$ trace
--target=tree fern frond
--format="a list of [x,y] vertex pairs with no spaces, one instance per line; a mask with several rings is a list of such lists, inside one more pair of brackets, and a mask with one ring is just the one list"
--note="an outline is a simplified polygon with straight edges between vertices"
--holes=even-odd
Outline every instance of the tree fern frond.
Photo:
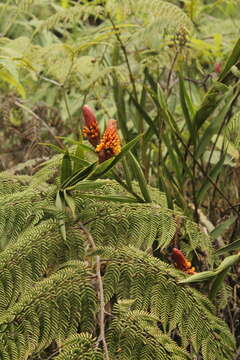
[[92,15],[96,17],[101,17],[101,16],[103,12],[103,8],[101,6],[93,4],[81,5],[83,4],[77,4],[74,6],[68,8],[62,9],[61,9],[51,16],[46,20],[42,22],[40,26],[38,27],[37,32],[41,31],[44,29],[50,29],[64,25],[64,26],[69,23],[73,22],[74,23],[79,23],[79,21],[85,22],[88,19],[90,15]]
[[1,341],[0,352],[2,358],[3,354],[9,354],[17,353],[19,357],[12,357],[11,360],[23,360],[29,355],[44,348],[54,340],[60,341],[75,333],[80,324],[82,331],[91,331],[95,320],[94,310],[96,307],[96,295],[88,280],[85,266],[83,264],[75,268],[61,270],[47,279],[36,284],[32,290],[27,292],[21,299],[21,300],[8,310],[0,319],[0,329],[5,331],[0,336]]
[[103,360],[103,354],[101,350],[96,348],[95,339],[88,333],[81,333],[72,336],[65,340],[61,346],[60,354],[53,358],[56,360],[76,360],[80,358],[83,360]]
[[38,225],[27,230],[18,238],[16,243],[9,247],[0,254],[0,311],[5,310],[20,297],[22,293],[33,286],[34,282],[39,280],[47,274],[51,273],[54,268],[65,261],[73,259],[82,259],[84,251],[84,240],[79,230],[71,229],[68,233],[66,242],[64,242],[58,227],[58,223],[52,220],[48,220],[42,222]]
[[193,26],[189,17],[178,7],[168,2],[160,1],[156,0],[152,0],[147,3],[143,0],[138,1],[137,3],[132,0],[127,2],[114,0],[108,0],[106,3],[106,11],[110,12],[111,15],[116,17],[119,21],[123,22],[130,18],[134,19],[136,23],[146,26],[153,23],[157,21],[162,22],[163,27],[165,31],[169,30],[174,31],[180,26],[186,26],[191,31]]
[[[165,208],[165,197],[159,194],[152,200],[160,203],[156,204],[122,204],[107,202],[85,198],[81,198],[81,192],[76,192],[74,197],[80,213],[83,222],[90,218],[93,220],[89,223],[89,228],[93,235],[96,241],[100,245],[107,244],[111,246],[130,244],[143,249],[149,248],[156,239],[159,243],[159,247],[163,249],[167,247],[173,239],[178,227],[177,220],[181,219],[181,236],[189,240],[188,249],[194,249],[197,247],[201,248],[208,252],[210,262],[211,260],[211,245],[210,238],[200,230],[196,224],[179,212],[170,210]],[[116,186],[113,181],[97,190],[97,194],[109,194],[109,190],[113,194],[123,194],[124,190],[118,185]]]
[[22,175],[13,176],[12,174],[7,171],[5,172],[0,173],[0,199],[2,198],[1,197],[6,195],[9,194],[9,195],[19,191],[22,191],[27,190],[27,186],[28,186],[31,179],[31,177]]
[[[223,321],[217,318],[214,314],[214,308],[207,298],[194,289],[178,285],[179,273],[167,264],[149,256],[147,254],[133,248],[123,248],[118,250],[107,248],[103,248],[103,254],[111,259],[111,265],[110,272],[114,273],[113,269],[114,263],[117,268],[118,278],[118,284],[114,276],[111,284],[110,277],[108,273],[108,266],[105,274],[107,281],[104,285],[109,296],[116,294],[121,298],[122,290],[125,286],[128,290],[129,298],[134,300],[131,309],[148,311],[158,317],[165,331],[168,332],[177,329],[185,347],[191,343],[197,354],[202,348],[202,343],[205,338],[212,339],[220,338],[221,348],[219,347],[217,341],[214,347],[214,356],[212,360],[216,360],[220,358],[224,359],[225,352],[229,354],[226,358],[231,359],[232,354],[234,347],[234,341],[232,336]],[[128,275],[127,268],[131,271],[131,276]]]
[[[110,344],[110,352],[113,358],[127,359],[128,358],[135,359],[140,358],[146,360],[155,358],[160,360],[167,359],[171,360],[182,359],[182,360],[190,358],[186,351],[177,346],[169,337],[161,333],[157,326],[157,319],[145,312],[141,311],[131,311],[133,312],[121,313],[112,322],[108,334],[108,341]],[[116,308],[114,312],[116,312]]]
[[4,248],[9,241],[14,242],[21,231],[23,231],[34,219],[38,219],[41,212],[42,211],[34,213],[36,201],[40,201],[40,193],[31,189],[32,188],[28,188],[23,191],[19,191],[0,198],[0,240],[1,248]]
[[[95,275],[87,271],[86,266],[78,261],[86,261],[90,265],[89,270],[95,272],[94,255],[85,252],[86,235],[80,228],[78,221],[85,223],[94,239],[101,258],[101,271],[105,304],[111,308],[111,303],[115,301],[122,303],[120,307],[126,307],[123,312],[128,318],[123,318],[121,314],[109,321],[109,351],[118,359],[134,359],[140,354],[143,359],[151,359],[153,353],[156,358],[180,360],[187,359],[186,349],[191,346],[194,352],[202,354],[204,360],[208,359],[206,351],[210,352],[213,360],[230,360],[234,349],[234,341],[225,323],[215,316],[215,309],[205,296],[193,288],[178,284],[179,280],[187,276],[164,262],[153,257],[147,252],[142,251],[152,246],[153,241],[157,240],[163,253],[177,234],[180,245],[182,236],[190,249],[195,247],[211,249],[210,239],[202,237],[198,227],[179,211],[167,209],[165,196],[150,189],[154,195],[152,204],[106,202],[88,197],[88,191],[71,191],[76,204],[76,217],[73,224],[66,214],[52,211],[56,192],[56,186],[48,185],[46,175],[43,171],[44,183],[38,183],[36,174],[34,179],[13,177],[8,190],[1,184],[2,194],[0,198],[1,211],[8,209],[9,219],[3,214],[4,221],[0,216],[3,231],[0,236],[5,240],[5,233],[14,235],[14,239],[0,255],[0,309],[2,313],[0,320],[0,357],[15,360],[24,360],[31,354],[44,350],[54,340],[61,347],[62,341],[78,331],[87,332],[96,331],[95,319],[97,311],[96,303],[98,288]],[[95,190],[95,194],[108,195],[122,195],[127,191],[113,180],[98,180],[103,185]],[[64,241],[59,228],[59,218],[65,216],[67,237]],[[181,349],[169,338],[173,332],[181,342]],[[54,168],[61,159],[61,155],[48,164]],[[2,182],[10,176],[4,172],[1,176]],[[133,186],[136,192],[140,191],[135,182]],[[215,342],[210,351],[208,342]],[[139,315],[139,321],[134,318],[136,311]],[[125,306],[121,299],[126,299]]]
[[[117,23],[130,23],[137,24],[139,28],[135,29],[133,37],[134,41],[134,47],[138,46],[142,48],[143,43],[148,48],[152,48],[159,50],[163,45],[162,40],[168,35],[173,36],[184,29],[187,33],[191,33],[193,29],[193,25],[190,19],[184,11],[177,6],[166,1],[152,0],[147,2],[143,0],[136,2],[132,0],[126,2],[122,1],[110,0],[106,2],[106,10]],[[130,44],[131,40],[127,35],[127,43]]]

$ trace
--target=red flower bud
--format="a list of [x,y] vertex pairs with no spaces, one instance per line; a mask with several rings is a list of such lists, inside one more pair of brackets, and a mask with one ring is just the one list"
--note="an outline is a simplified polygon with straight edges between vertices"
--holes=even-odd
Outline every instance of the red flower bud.
[[220,63],[216,63],[214,66],[214,71],[217,73],[221,73],[221,64]]
[[82,109],[85,122],[86,126],[83,129],[83,133],[84,135],[92,145],[96,148],[96,147],[100,142],[100,133],[98,125],[97,120],[92,110],[88,105],[84,105]]

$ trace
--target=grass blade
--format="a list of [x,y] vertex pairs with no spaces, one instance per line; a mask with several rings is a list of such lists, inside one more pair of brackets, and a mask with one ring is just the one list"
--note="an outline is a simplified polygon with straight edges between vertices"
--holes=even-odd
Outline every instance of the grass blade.
[[216,251],[216,255],[221,255],[227,252],[236,251],[234,250],[239,250],[240,248],[240,239],[237,240],[223,247]]
[[81,194],[81,197],[95,199],[105,201],[119,202],[124,203],[137,203],[137,201],[135,198],[131,198],[131,197],[114,195],[110,196],[104,195],[86,194]]
[[68,151],[66,151],[63,157],[61,167],[61,184],[63,184],[70,176],[71,178],[72,172],[72,166],[70,157]]
[[93,170],[97,165],[97,162],[95,162],[91,164],[83,169],[78,170],[77,172],[73,174],[62,183],[62,189],[64,189],[70,186],[72,186],[76,184],[80,181],[85,179]]
[[[223,155],[216,165],[213,167],[209,174],[209,178],[211,178],[213,182],[214,181],[218,178],[217,177],[222,169],[223,165],[224,165],[225,155]],[[204,182],[200,190],[197,195],[197,199],[198,203],[202,202],[207,192],[212,185],[212,183],[207,177]]]
[[128,153],[128,158],[131,168],[132,168],[138,182],[143,196],[145,201],[148,202],[152,202],[150,194],[147,187],[147,183],[140,165],[137,160],[131,152]]
[[217,226],[216,227],[210,234],[210,235],[212,239],[216,239],[217,237],[222,235],[225,231],[226,230],[234,223],[237,218],[237,216],[233,216],[231,217],[222,223]]
[[[57,191],[55,203],[56,208],[62,211],[64,211],[65,206],[64,202],[61,197],[61,192],[59,191]],[[60,231],[63,238],[66,242],[67,237],[66,236],[66,228],[64,219],[60,219],[59,221]]]
[[224,82],[224,80],[226,76],[230,71],[233,65],[234,65],[239,61],[240,57],[240,40],[239,38],[237,42],[235,45],[231,54],[228,59],[226,64],[221,73],[218,80],[222,82]]

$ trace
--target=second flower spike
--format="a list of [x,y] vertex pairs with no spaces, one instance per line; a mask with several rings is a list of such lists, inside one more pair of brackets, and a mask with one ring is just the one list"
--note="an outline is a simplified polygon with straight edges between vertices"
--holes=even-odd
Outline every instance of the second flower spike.
[[175,248],[173,248],[172,251],[172,256],[171,256],[175,267],[180,270],[185,272],[189,274],[195,274],[195,269],[196,268],[192,267],[191,262],[186,259],[184,255],[179,249]]
[[96,151],[98,154],[100,163],[105,161],[110,158],[117,155],[121,150],[121,144],[119,136],[117,132],[117,121],[113,119],[112,119],[108,121],[107,127],[101,140],[99,145],[96,147]]

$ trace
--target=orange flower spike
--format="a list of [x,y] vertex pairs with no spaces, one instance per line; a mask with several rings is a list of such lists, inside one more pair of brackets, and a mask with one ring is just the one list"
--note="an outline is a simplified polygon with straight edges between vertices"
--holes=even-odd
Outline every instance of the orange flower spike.
[[95,116],[92,110],[88,105],[84,105],[82,109],[85,122],[86,126],[83,129],[83,133],[84,135],[92,145],[96,148],[97,146],[100,142],[100,133],[97,121]]
[[117,121],[113,119],[112,119],[108,121],[107,127],[101,140],[99,145],[96,148],[96,152],[98,153],[99,157],[99,161],[100,163],[105,161],[110,158],[117,155],[121,150],[121,144],[119,136],[117,132]]
[[179,249],[175,248],[173,248],[172,253],[172,259],[176,268],[185,272],[189,274],[194,274],[195,272],[195,268],[191,266],[191,262],[190,262],[186,259],[184,255]]

